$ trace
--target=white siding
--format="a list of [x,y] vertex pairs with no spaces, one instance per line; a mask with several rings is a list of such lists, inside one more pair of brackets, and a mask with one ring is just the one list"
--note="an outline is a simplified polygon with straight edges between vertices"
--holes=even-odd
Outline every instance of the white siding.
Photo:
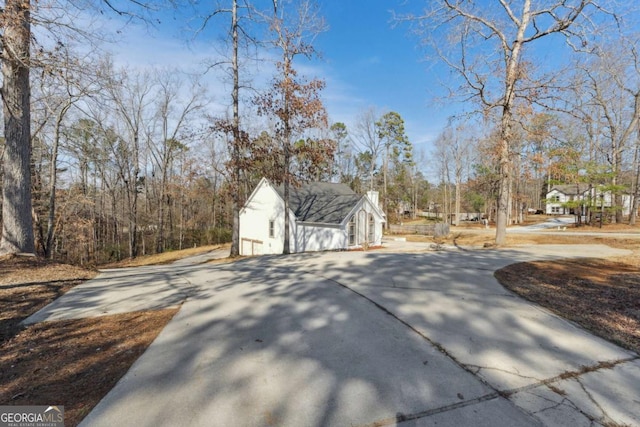
[[[241,254],[246,256],[264,254],[281,254],[283,250],[284,220],[284,203],[275,190],[267,180],[263,179],[251,196],[249,200],[240,213],[240,248]],[[383,221],[369,199],[365,196],[358,204],[349,216],[342,224],[329,226],[300,222],[296,222],[294,215],[290,211],[290,252],[304,252],[330,250],[341,250],[348,249],[348,222],[352,215],[357,215],[357,244],[351,247],[361,247],[364,242],[368,240],[369,214],[373,212],[375,224],[374,238],[372,242],[367,242],[369,246],[381,246]],[[269,237],[270,221],[273,221],[273,237]]]
[[[548,203],[546,205],[546,214],[564,214],[565,209],[561,207],[562,204],[568,201],[568,197],[563,193],[554,189],[547,194]],[[553,199],[557,198],[557,200]]]
[[[251,198],[240,213],[240,223],[241,255],[276,254],[281,254],[283,250],[284,220],[284,204],[276,192],[264,179],[253,193]],[[291,250],[295,252],[295,242],[293,238],[295,234],[295,219],[290,214]],[[269,238],[269,221],[274,221],[274,238]],[[254,252],[250,253],[252,245]]]
[[623,215],[630,215],[630,214],[632,210],[631,201],[632,203],[632,197],[629,195],[624,195],[622,196],[623,208]]
[[[365,242],[370,246],[381,246],[383,231],[382,232],[383,220],[375,210],[369,198],[365,197],[361,201],[347,218],[345,223],[343,224],[345,228],[345,233],[347,233],[349,220],[350,220],[354,214],[356,218],[356,244],[349,247],[357,248],[362,247]],[[373,214],[374,218],[374,225],[373,240],[369,242],[369,214]],[[345,248],[349,246],[346,244]]]
[[343,228],[339,228],[319,226],[310,225],[302,223],[297,223],[296,252],[303,252],[346,249],[347,245],[347,231]]
[[[555,189],[546,194],[549,202],[546,205],[546,214],[562,214],[569,213],[569,209],[563,208],[562,204],[572,200],[572,197],[565,194]],[[602,202],[606,208],[612,206],[612,192],[603,192],[604,197],[600,198],[600,193],[596,188],[592,188],[590,198],[597,211],[600,207]],[[631,197],[628,195],[622,195],[622,211],[623,215],[630,215],[630,203]],[[584,200],[589,199],[589,193],[588,191],[578,197],[574,196],[576,200]],[[557,196],[558,201],[551,201]]]

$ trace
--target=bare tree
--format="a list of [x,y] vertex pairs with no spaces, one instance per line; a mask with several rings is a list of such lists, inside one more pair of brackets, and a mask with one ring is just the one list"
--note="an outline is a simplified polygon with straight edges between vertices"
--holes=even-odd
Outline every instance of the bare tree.
[[147,129],[147,138],[151,156],[159,174],[157,221],[156,248],[156,253],[162,253],[165,248],[165,224],[168,184],[172,164],[176,155],[181,151],[186,149],[189,137],[190,122],[198,112],[202,111],[206,104],[205,96],[206,92],[197,78],[185,84],[184,74],[175,69],[161,71],[156,74],[154,95],[156,112],[154,121]]
[[627,38],[622,38],[613,44],[598,47],[590,59],[581,63],[576,67],[582,78],[582,83],[576,86],[576,100],[582,100],[587,109],[582,109],[580,104],[574,102],[574,115],[579,115],[585,126],[589,127],[586,132],[594,132],[593,123],[599,119],[597,131],[602,142],[599,147],[610,169],[610,180],[609,187],[613,193],[613,205],[617,207],[614,217],[616,222],[622,223],[622,198],[620,181],[624,166],[624,155],[628,150],[632,137],[636,134],[640,120],[640,56],[638,40],[631,40]]
[[378,119],[378,113],[374,107],[370,107],[362,112],[358,116],[353,134],[353,138],[356,148],[362,153],[369,153],[370,157],[368,172],[369,189],[372,190],[376,189],[374,177],[375,170],[384,146],[384,142],[380,137],[376,123]]
[[233,109],[233,115],[232,130],[233,136],[232,159],[232,181],[234,189],[233,194],[233,202],[232,241],[230,252],[230,257],[238,257],[240,254],[240,224],[239,215],[241,204],[240,179],[241,171],[240,158],[243,135],[240,125],[239,101],[240,89],[239,66],[238,58],[239,30],[238,7],[237,0],[233,0],[232,7],[232,21],[231,29],[233,54],[232,59],[233,81],[232,97]]
[[[71,34],[80,36],[88,42],[99,33],[84,30],[77,25],[80,20],[73,20],[79,12],[90,7],[100,11],[106,10],[131,19],[144,18],[143,13],[156,9],[159,3],[134,0],[116,3],[108,0],[99,0],[86,2],[72,1],[64,3],[55,1],[48,4],[35,3],[38,7],[32,8],[29,0],[6,0],[0,12],[0,35],[3,84],[0,90],[2,94],[6,145],[3,161],[4,183],[3,181],[2,228],[2,238],[0,242],[0,252],[5,253],[27,252],[34,253],[35,249],[33,225],[31,214],[31,185],[29,159],[31,149],[30,130],[30,69],[37,64],[30,52],[31,44],[38,42],[32,36],[31,28],[34,24],[47,31],[54,45],[59,46],[65,37]],[[49,48],[41,45],[38,50],[45,51]]]
[[[49,169],[48,209],[45,233],[41,220],[36,215],[36,225],[39,235],[39,240],[45,258],[51,258],[53,254],[52,247],[55,235],[56,205],[56,200],[58,169],[58,158],[62,142],[65,121],[71,108],[82,99],[87,97],[94,85],[92,80],[83,75],[85,70],[90,69],[89,63],[84,58],[76,57],[68,48],[64,47],[59,50],[57,57],[60,65],[54,73],[51,69],[42,69],[39,80],[40,85],[39,89],[40,101],[44,108],[46,116],[33,132],[32,138],[38,137],[49,118],[53,120],[53,125],[50,150]],[[44,140],[44,134],[40,139]]]
[[289,194],[292,176],[291,175],[292,143],[295,135],[301,136],[307,129],[316,127],[320,124],[327,124],[326,112],[319,97],[319,92],[324,86],[324,82],[315,79],[307,83],[300,81],[292,64],[296,57],[303,56],[309,58],[315,54],[313,43],[316,36],[326,29],[324,21],[319,15],[315,4],[310,0],[295,2],[289,0],[279,1],[273,0],[273,13],[268,19],[272,33],[275,37],[273,43],[281,57],[277,64],[278,74],[271,91],[261,98],[259,110],[261,114],[274,114],[279,122],[276,128],[277,135],[283,150],[284,224],[284,254],[290,254]]
[[131,73],[125,69],[117,73],[108,62],[100,73],[106,85],[106,100],[110,105],[119,137],[111,142],[110,148],[118,168],[118,172],[122,181],[126,198],[126,209],[128,221],[129,245],[129,257],[136,257],[138,253],[138,208],[139,186],[143,177],[141,173],[141,151],[145,128],[150,121],[150,109],[153,101],[152,94],[153,85],[149,73]]
[[464,124],[454,128],[449,128],[445,131],[445,135],[438,140],[438,149],[441,153],[442,161],[448,161],[452,165],[447,167],[448,170],[453,169],[454,182],[455,188],[454,217],[453,224],[458,226],[460,222],[462,198],[462,187],[464,179],[469,177],[464,173],[468,170],[470,161],[470,148],[472,144],[464,129]]
[[[230,190],[232,201],[232,233],[230,253],[230,257],[236,257],[240,255],[240,229],[239,214],[241,206],[244,200],[241,182],[242,170],[246,166],[243,157],[243,149],[248,143],[248,133],[242,129],[240,110],[240,95],[241,83],[240,74],[241,70],[239,49],[241,43],[255,44],[253,38],[242,24],[243,18],[250,19],[250,13],[253,8],[248,1],[231,0],[231,7],[218,7],[204,18],[202,28],[206,27],[211,19],[220,14],[229,14],[231,18],[230,22],[229,35],[231,42],[231,65],[232,87],[231,95],[232,107],[232,118],[216,119],[213,127],[217,132],[230,133],[232,137],[229,141],[231,155],[227,165],[229,169],[231,186]],[[222,65],[226,61],[216,62],[213,66]],[[241,10],[247,12],[242,15]]]
[[451,180],[452,154],[449,148],[449,146],[453,144],[454,136],[451,128],[446,128],[435,140],[433,157],[437,163],[437,171],[440,178],[442,193],[442,208],[444,217],[447,218],[450,213],[451,198],[450,194]]
[[[500,180],[497,212],[496,245],[505,244],[513,164],[512,151],[515,109],[519,99],[528,104],[538,101],[545,88],[552,85],[553,78],[535,78],[532,65],[526,58],[532,54],[532,49],[524,49],[544,39],[553,40],[553,35],[562,36],[573,48],[580,49],[589,44],[589,36],[596,32],[587,30],[593,22],[590,15],[600,13],[601,9],[595,0],[560,0],[541,2],[529,0],[514,1],[502,0],[488,4],[461,0],[441,0],[431,3],[433,7],[420,16],[406,17],[424,25],[426,37],[435,47],[446,64],[462,78],[462,87],[467,99],[473,99],[479,102],[485,110],[498,109],[500,136],[495,147],[499,166]],[[443,31],[447,32],[455,48],[446,52],[437,46],[442,40]]]
[[535,113],[526,121],[521,121],[525,135],[525,143],[522,153],[524,157],[526,170],[531,177],[531,184],[528,188],[528,196],[531,201],[530,207],[538,210],[542,209],[543,194],[551,189],[551,170],[553,155],[556,147],[561,139],[562,124],[557,114],[546,113]]

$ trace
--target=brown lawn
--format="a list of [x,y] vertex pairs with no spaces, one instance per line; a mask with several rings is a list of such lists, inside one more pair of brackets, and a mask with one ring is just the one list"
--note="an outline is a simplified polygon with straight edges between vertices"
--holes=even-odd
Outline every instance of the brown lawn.
[[5,257],[0,260],[0,405],[63,405],[65,409],[65,426],[76,426],[127,371],[132,364],[146,349],[177,311],[176,309],[130,313],[86,319],[45,322],[23,328],[18,323],[83,281],[96,275],[95,271],[68,265],[48,262],[33,257]]
[[514,264],[497,271],[495,275],[502,285],[519,295],[544,307],[582,326],[597,335],[640,354],[640,264],[637,252],[636,256],[616,259],[588,259],[530,262]]

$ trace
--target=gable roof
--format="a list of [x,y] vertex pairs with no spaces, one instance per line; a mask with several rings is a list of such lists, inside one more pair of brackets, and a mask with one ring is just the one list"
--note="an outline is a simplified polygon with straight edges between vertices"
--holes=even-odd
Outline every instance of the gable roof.
[[[330,224],[341,224],[357,203],[364,197],[355,193],[351,188],[344,184],[333,183],[311,182],[298,187],[290,186],[290,209],[299,221]],[[280,185],[275,188],[280,197],[284,200],[284,186]]]
[[566,195],[582,195],[588,191],[591,185],[584,183],[580,183],[578,184],[570,184],[554,185],[549,192],[556,190]]

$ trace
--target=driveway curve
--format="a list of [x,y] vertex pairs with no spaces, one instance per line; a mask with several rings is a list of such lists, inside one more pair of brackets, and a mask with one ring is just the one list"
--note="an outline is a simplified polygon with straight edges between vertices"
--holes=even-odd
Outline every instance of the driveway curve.
[[[232,263],[157,267],[154,276],[172,276],[171,287],[158,278],[159,296],[170,288],[184,300],[180,311],[116,386],[84,420],[83,426],[121,425],[128,426],[343,426],[362,425],[439,426],[640,425],[640,363],[638,355],[620,348],[508,292],[492,277],[495,270],[514,262],[576,256],[606,256],[626,253],[603,246],[537,246],[495,250],[431,250],[426,246],[399,243],[384,250],[365,252],[340,252],[252,258]],[[65,304],[75,304],[71,292],[58,300],[58,317]],[[109,300],[107,287],[100,300]],[[135,289],[137,280],[128,284]]]

